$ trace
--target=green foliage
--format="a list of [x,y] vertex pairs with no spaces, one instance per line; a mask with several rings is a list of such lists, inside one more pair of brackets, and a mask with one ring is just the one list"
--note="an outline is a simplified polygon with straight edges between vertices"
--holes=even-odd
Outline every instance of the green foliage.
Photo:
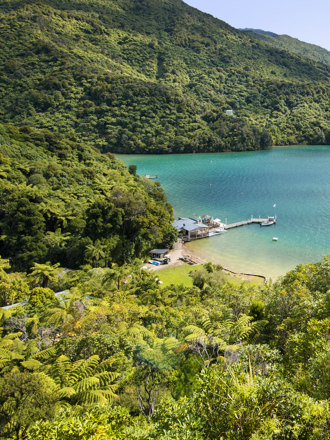
[[62,412],[51,421],[41,421],[37,423],[29,430],[28,440],[83,440],[87,439],[92,440],[110,439],[123,440],[147,440],[153,426],[140,419],[135,419],[131,417],[126,409],[119,407],[103,407],[97,406],[92,409],[85,412],[83,416],[76,415],[69,412]]
[[202,418],[204,435],[211,439],[225,438],[236,439],[301,438],[321,438],[328,435],[328,403],[315,401],[302,394],[296,393],[290,384],[276,377],[264,377],[256,375],[252,369],[243,369],[231,367],[224,372],[216,370],[211,370],[201,375],[200,391],[195,402],[198,417]]
[[35,306],[39,304],[42,304],[48,301],[51,301],[55,299],[54,293],[51,289],[47,288],[39,287],[35,287],[30,293],[29,299],[29,303],[33,306]]
[[257,32],[251,31],[245,31],[254,38],[266,44],[282,50],[297,54],[297,55],[330,65],[330,53],[325,49],[319,46],[301,41],[299,39],[293,38],[287,35],[278,35],[271,33]]
[[[177,0],[126,0],[114,1],[98,0],[92,4],[87,0],[71,3],[66,1],[29,3],[18,0],[13,3],[2,1],[0,5],[1,82],[0,119],[6,123],[14,123],[24,127],[24,132],[28,135],[31,126],[63,133],[74,143],[77,139],[92,144],[103,152],[146,153],[229,151],[256,150],[266,148],[273,144],[316,143],[329,143],[329,68],[326,64],[272,47],[259,41],[252,36],[238,30]],[[44,185],[45,176],[36,168],[29,176],[29,183],[36,188]],[[69,152],[66,144],[60,141],[55,148],[64,160]],[[225,115],[226,109],[232,109],[237,118]],[[85,170],[85,177],[91,177],[91,170]],[[17,140],[22,140],[23,134],[15,134]],[[34,136],[40,141],[42,136]]]
[[54,363],[48,370],[47,373],[54,381],[59,389],[57,394],[63,405],[67,404],[72,405],[79,406],[91,404],[108,404],[115,396],[114,391],[116,386],[111,383],[119,374],[109,371],[112,362],[111,358],[99,363],[99,357],[96,355],[71,363],[67,357],[62,355]]
[[[89,262],[96,266],[108,266],[115,262],[120,263],[133,261],[135,257],[144,257],[152,247],[170,246],[176,238],[176,231],[171,225],[173,211],[160,187],[152,182],[146,182],[146,179],[130,175],[126,167],[120,162],[102,155],[85,145],[66,140],[57,133],[10,126],[1,126],[0,149],[2,156],[8,163],[0,165],[6,172],[0,176],[0,185],[3,196],[0,220],[1,239],[0,248],[10,259],[10,263],[18,271],[28,271],[33,264],[31,277],[38,286],[45,287],[57,282],[60,270],[60,265],[75,268]],[[24,298],[26,294],[13,286],[14,295],[8,287],[14,283],[19,284],[18,280],[9,280],[2,276],[3,281],[0,287],[2,302],[8,304]],[[41,183],[33,186],[28,178],[36,171],[45,178]]]
[[[41,378],[45,393],[51,390],[51,412],[43,416],[39,405],[19,429],[31,438],[66,439],[70,438],[175,439],[200,440],[205,438],[212,439],[318,439],[329,437],[329,369],[330,295],[327,287],[330,274],[329,256],[325,256],[319,263],[300,265],[274,283],[253,286],[230,284],[214,277],[221,269],[209,264],[203,268],[209,284],[202,288],[177,285],[164,286],[156,283],[155,272],[141,269],[142,261],[107,267],[86,268],[62,274],[61,282],[70,288],[53,301],[14,307],[1,313],[0,320],[2,335],[0,342],[0,386],[5,388],[11,375]],[[27,274],[3,273],[1,279],[18,280],[31,291],[42,287],[31,288],[28,281],[36,279]],[[16,423],[16,414],[6,399],[4,405],[12,410],[4,416]],[[0,425],[7,430],[14,430],[7,422]]]
[[61,272],[62,268],[60,268],[58,263],[52,266],[48,261],[46,264],[42,264],[34,263],[34,267],[31,269],[32,271],[30,276],[34,283],[42,288],[47,289],[51,281],[56,281],[59,273]]
[[252,316],[254,320],[258,321],[264,319],[264,312],[265,306],[263,301],[259,300],[254,300],[256,301],[253,301],[250,307],[250,316]]
[[1,426],[0,430],[2,438],[12,438],[11,434],[17,439],[23,439],[27,438],[27,431],[30,425],[41,419],[51,419],[55,414],[55,409],[56,397],[54,394],[54,383],[49,379],[40,374],[15,372],[6,375],[0,378],[0,422]]

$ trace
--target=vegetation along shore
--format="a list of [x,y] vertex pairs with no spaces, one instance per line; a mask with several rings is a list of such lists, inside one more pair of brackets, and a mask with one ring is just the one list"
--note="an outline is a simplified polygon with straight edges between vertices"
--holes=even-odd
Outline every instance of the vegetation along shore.
[[[136,166],[126,167],[113,153],[185,153],[264,150],[272,145],[330,144],[330,66],[318,57],[302,57],[302,51],[277,48],[275,43],[236,29],[177,0],[0,0],[0,427],[0,439],[24,440],[239,440],[330,439],[330,317],[330,260],[328,254],[315,264],[300,265],[274,282],[229,274],[221,265],[206,261],[186,248],[177,248],[178,231],[173,227],[174,211],[159,183],[136,174]],[[166,267],[151,271],[150,250],[170,250],[177,257]]]

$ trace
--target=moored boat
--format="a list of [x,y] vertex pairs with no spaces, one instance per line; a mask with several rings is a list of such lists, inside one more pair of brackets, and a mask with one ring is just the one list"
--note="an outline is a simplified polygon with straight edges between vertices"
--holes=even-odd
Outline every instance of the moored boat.
[[261,223],[260,222],[260,226],[270,226],[276,224],[276,216],[274,217],[267,217],[269,218],[265,221]]

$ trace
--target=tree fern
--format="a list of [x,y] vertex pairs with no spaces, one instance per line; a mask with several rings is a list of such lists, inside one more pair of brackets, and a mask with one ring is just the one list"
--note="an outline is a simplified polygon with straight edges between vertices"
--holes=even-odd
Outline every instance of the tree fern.
[[199,358],[199,362],[205,367],[209,366],[213,361],[217,362],[223,358],[223,353],[228,346],[242,341],[246,339],[260,327],[260,323],[256,323],[252,322],[252,317],[243,314],[236,322],[233,317],[217,320],[213,320],[207,315],[202,318],[200,327],[194,325],[190,325],[184,328],[185,335],[185,341],[190,344],[189,349]]
[[96,403],[104,404],[111,402],[115,395],[116,385],[112,383],[119,374],[115,372],[108,371],[111,366],[111,360],[107,360],[99,364],[99,357],[95,355],[87,359],[78,360],[72,364],[66,356],[60,356],[48,371],[49,376],[52,377],[57,385],[60,399],[65,403],[71,405],[80,405]]

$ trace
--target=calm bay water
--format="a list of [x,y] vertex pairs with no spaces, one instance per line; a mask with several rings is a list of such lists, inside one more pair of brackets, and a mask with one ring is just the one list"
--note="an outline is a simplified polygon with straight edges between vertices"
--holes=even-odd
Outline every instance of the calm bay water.
[[[215,154],[167,155],[115,155],[127,165],[136,164],[138,174],[157,174],[159,181],[175,211],[175,216],[209,215],[231,223],[259,216],[278,215],[277,225],[263,228],[258,225],[250,225],[230,230],[225,234],[190,243],[189,247],[202,254],[207,259],[220,263],[225,267],[235,271],[263,274],[274,279],[292,269],[298,264],[308,262],[315,262],[321,259],[323,254],[330,254],[330,146],[304,146],[300,147],[281,147],[259,152]],[[278,237],[278,242],[272,241],[272,237]]]

